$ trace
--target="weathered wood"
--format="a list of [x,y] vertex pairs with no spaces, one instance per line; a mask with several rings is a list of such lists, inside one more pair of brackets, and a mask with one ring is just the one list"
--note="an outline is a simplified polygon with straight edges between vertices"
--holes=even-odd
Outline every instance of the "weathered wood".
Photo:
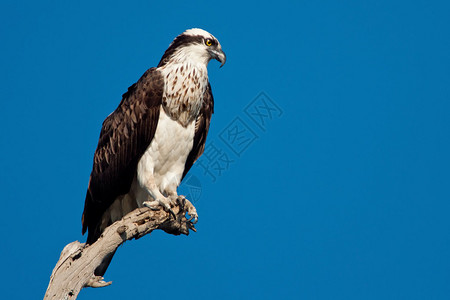
[[[190,229],[195,231],[193,224],[185,218],[186,209],[175,205],[172,209],[176,217],[163,210],[154,211],[147,208],[139,208],[128,214],[118,221],[106,228],[101,237],[93,245],[88,245],[75,241],[65,246],[53,271],[50,280],[44,299],[46,300],[61,299],[76,299],[82,288],[87,287],[102,287],[110,285],[112,282],[105,282],[101,276],[94,276],[94,270],[100,265],[104,258],[115,251],[123,243],[128,240],[140,238],[156,229],[161,229],[171,234],[178,235],[183,234],[188,235]],[[186,206],[193,205],[186,202]]]

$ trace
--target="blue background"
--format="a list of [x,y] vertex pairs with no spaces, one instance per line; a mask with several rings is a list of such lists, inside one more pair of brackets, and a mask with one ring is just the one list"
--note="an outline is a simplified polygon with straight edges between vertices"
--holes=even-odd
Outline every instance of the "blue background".
[[[150,4],[146,1],[4,1],[0,4],[0,87],[1,107],[0,111],[2,216],[0,222],[3,235],[0,250],[2,299],[42,299],[52,270],[64,245],[75,240],[86,241],[81,234],[81,215],[94,152],[103,119],[118,106],[122,94],[147,68],[155,66],[173,38],[188,28],[201,27],[218,37],[229,61],[221,70],[213,60],[208,69],[216,103],[209,140],[233,161],[214,181],[197,166],[192,170],[202,194],[195,202],[200,215],[197,233],[177,238],[159,231],[120,247],[105,277],[114,284],[104,289],[84,289],[79,299],[178,299],[182,297],[211,299],[450,299],[449,173],[450,131],[450,6],[447,1],[281,1],[268,5],[256,2],[205,1]],[[226,145],[219,135],[238,117],[258,137],[238,156]],[[244,111],[263,91],[283,112],[268,118],[262,130]]]

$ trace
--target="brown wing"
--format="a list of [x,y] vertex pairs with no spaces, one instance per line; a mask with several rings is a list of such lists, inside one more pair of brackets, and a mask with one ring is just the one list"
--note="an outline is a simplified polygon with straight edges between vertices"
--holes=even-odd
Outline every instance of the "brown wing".
[[153,68],[145,72],[138,82],[131,86],[123,96],[121,102],[115,111],[104,120],[97,148],[94,155],[94,161],[87,192],[82,220],[82,233],[88,232],[87,244],[92,244],[100,235],[100,224],[103,214],[118,196],[128,193],[136,172],[138,162],[151,142],[157,126],[164,85],[163,77],[157,69]]
[[195,133],[193,147],[191,151],[188,156],[183,174],[183,178],[184,178],[196,160],[203,154],[205,146],[207,136],[210,124],[211,117],[214,112],[214,101],[210,84],[209,83],[203,97],[203,105],[199,115],[196,121]]

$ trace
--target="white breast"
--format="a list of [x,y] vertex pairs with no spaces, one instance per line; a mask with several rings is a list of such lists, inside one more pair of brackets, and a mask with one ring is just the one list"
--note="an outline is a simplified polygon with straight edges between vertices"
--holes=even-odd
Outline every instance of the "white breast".
[[175,191],[180,184],[182,175],[184,171],[186,159],[192,149],[195,130],[195,121],[191,122],[187,127],[183,127],[180,123],[171,119],[161,107],[157,128],[153,140],[138,163],[137,174],[132,183],[129,193],[119,196],[103,215],[101,228],[106,228],[111,222],[115,222],[134,209],[138,207],[142,207],[142,203],[149,200],[149,194],[144,186],[148,181],[153,181],[161,194],[166,194],[170,191]]
[[[183,127],[180,123],[171,119],[161,107],[157,128],[153,140],[140,160],[138,164],[138,171],[137,178],[141,185],[149,180],[149,176],[153,176],[155,184],[163,194],[169,191],[175,191],[179,184],[185,167],[185,163],[190,152],[192,150],[195,131],[195,121],[191,122],[187,127]],[[138,199],[138,204],[143,200],[145,201],[149,199]]]

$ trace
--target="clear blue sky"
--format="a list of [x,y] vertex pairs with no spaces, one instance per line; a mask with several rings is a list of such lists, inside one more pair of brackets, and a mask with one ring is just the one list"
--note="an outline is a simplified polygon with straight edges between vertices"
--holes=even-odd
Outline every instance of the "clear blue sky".
[[217,36],[229,60],[221,70],[217,61],[210,62],[209,73],[216,103],[209,139],[208,156],[193,171],[190,183],[182,187],[194,198],[199,214],[198,232],[186,237],[175,237],[159,232],[120,247],[105,278],[114,282],[107,288],[82,290],[79,299],[178,299],[182,297],[212,299],[450,299],[450,156],[450,5],[445,1],[276,1],[271,6],[256,2],[205,1],[156,4],[146,1],[3,1],[0,5],[0,68],[1,108],[0,112],[2,216],[0,220],[3,236],[0,246],[2,299],[42,299],[53,268],[64,245],[75,240],[85,241],[81,233],[81,216],[93,155],[103,119],[118,106],[122,93],[149,68],[156,65],[172,39],[187,28],[200,27]]

